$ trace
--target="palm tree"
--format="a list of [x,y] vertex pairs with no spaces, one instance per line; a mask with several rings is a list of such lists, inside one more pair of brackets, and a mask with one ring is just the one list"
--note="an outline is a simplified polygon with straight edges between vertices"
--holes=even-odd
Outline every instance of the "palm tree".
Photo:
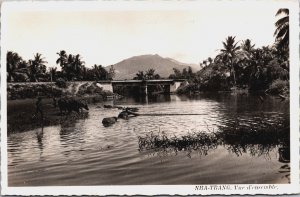
[[242,41],[241,48],[242,50],[249,53],[253,52],[253,50],[255,46],[255,44],[252,44],[250,39],[245,39],[247,40]]
[[108,78],[111,80],[115,77],[116,72],[115,71],[114,65],[111,65],[109,69],[109,74],[108,72],[109,76]]
[[46,71],[46,66],[43,64],[48,63],[44,60],[45,59],[41,57],[42,55],[38,53],[36,53],[33,60],[29,60],[29,64],[28,77],[29,77],[31,82],[36,82],[40,79],[38,78],[41,77],[45,75]]
[[276,16],[278,16],[282,14],[284,14],[284,16],[282,18],[278,19],[276,23],[275,22],[276,29],[274,33],[274,36],[276,36],[276,41],[281,48],[288,48],[289,44],[289,9],[279,9],[276,14]]
[[213,60],[212,59],[210,56],[208,59],[209,64],[211,64]]
[[155,70],[156,69],[151,69],[153,68],[149,69],[148,69],[145,74],[145,78],[148,79],[154,79],[155,74],[154,76]]
[[7,59],[6,65],[7,63],[7,80],[8,82],[13,81],[15,80],[17,69],[18,71],[19,64],[23,61],[21,57],[16,53],[11,51],[8,51],[7,54],[6,61]]
[[68,58],[66,51],[62,50],[58,53],[56,53],[60,56],[59,57],[56,61],[56,64],[59,64],[61,66],[62,70],[65,65],[67,61],[67,56]]
[[66,59],[66,61],[63,66],[62,68],[62,72],[63,74],[67,79],[69,81],[73,80],[73,79],[75,76],[75,69],[74,69],[75,67],[73,66],[75,57],[71,54],[69,54]]
[[61,67],[61,72],[63,77],[66,77],[67,80],[72,80],[73,76],[72,72],[73,56],[72,54],[68,55],[65,50],[61,50],[59,53],[55,53],[60,56],[59,57],[56,61],[56,64],[59,64]]
[[97,66],[96,63],[93,68],[93,71],[96,79],[99,80],[106,80],[108,77],[108,73],[102,65]]
[[234,85],[236,85],[236,79],[234,65],[236,63],[237,59],[237,52],[240,48],[241,47],[237,46],[238,42],[235,41],[235,37],[229,36],[228,36],[223,44],[223,46],[224,48],[220,50],[222,52],[216,57],[217,61],[223,62],[222,63],[229,68],[231,74],[232,72],[233,76]]
[[145,77],[144,71],[138,71],[138,73],[136,73],[136,77],[133,78],[136,80],[145,80],[146,76]]
[[240,50],[236,51],[234,63],[234,71],[236,79],[236,82],[241,85],[246,85],[249,83],[250,75],[253,69],[254,65],[254,64],[253,60],[255,48],[254,50],[255,44],[252,44],[250,39],[247,39],[241,42]]
[[51,67],[50,69],[49,67],[50,79],[51,83],[53,80],[56,80],[57,71],[57,67]]
[[80,78],[81,77],[81,73],[84,66],[85,62],[81,60],[81,58],[79,54],[77,54],[74,58],[73,66],[74,68],[74,72],[76,75],[77,76]]

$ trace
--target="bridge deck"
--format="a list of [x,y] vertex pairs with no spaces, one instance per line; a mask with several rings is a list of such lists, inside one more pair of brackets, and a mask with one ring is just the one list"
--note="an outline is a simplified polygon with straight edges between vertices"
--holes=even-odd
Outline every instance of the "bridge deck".
[[128,86],[139,86],[148,85],[146,86],[151,85],[170,85],[174,84],[174,80],[167,79],[165,80],[120,80],[112,81],[112,85],[117,86],[127,85]]
[[144,85],[142,84],[149,85],[170,85],[175,84],[173,83],[177,80],[169,79],[159,79],[155,80],[117,80],[111,81],[112,85]]

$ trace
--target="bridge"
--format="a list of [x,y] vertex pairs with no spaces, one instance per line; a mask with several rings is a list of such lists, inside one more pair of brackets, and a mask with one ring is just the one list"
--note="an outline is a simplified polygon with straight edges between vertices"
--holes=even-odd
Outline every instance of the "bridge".
[[153,80],[123,80],[103,81],[97,81],[98,86],[103,88],[104,90],[108,90],[113,92],[114,88],[121,87],[131,87],[136,86],[134,87],[139,87],[140,91],[140,94],[147,95],[148,95],[149,91],[148,93],[149,86],[153,86],[160,87],[162,92],[166,94],[175,93],[178,88],[181,84],[183,82],[187,80],[181,79],[155,79]]

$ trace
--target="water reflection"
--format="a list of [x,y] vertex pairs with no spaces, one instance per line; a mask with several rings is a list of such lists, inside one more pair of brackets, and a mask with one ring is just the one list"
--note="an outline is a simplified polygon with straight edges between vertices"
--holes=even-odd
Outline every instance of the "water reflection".
[[88,138],[88,136],[86,136],[86,132],[85,119],[80,119],[82,120],[64,122],[61,126],[59,132],[59,136],[60,144],[62,148],[61,153],[67,157],[70,156],[71,153],[75,153],[75,155],[77,151],[82,151],[82,145],[86,142],[86,138]]
[[[115,116],[121,112],[117,109],[108,109],[91,105],[88,116],[72,118],[63,117],[59,125],[31,130],[27,132],[13,133],[8,136],[8,152],[9,182],[10,186],[39,185],[88,185],[131,184],[159,184],[177,184],[187,184],[262,183],[287,183],[289,179],[289,106],[287,102],[279,102],[271,98],[265,99],[264,104],[255,97],[232,95],[228,94],[218,95],[203,94],[196,97],[191,97],[171,95],[171,96],[160,95],[156,97],[148,97],[148,102],[128,97],[118,101],[107,101],[103,104],[138,107],[141,114],[160,113],[173,114],[169,116],[140,116],[126,120],[120,120],[111,127],[106,128],[101,124],[102,118]],[[180,113],[186,114],[177,116],[172,115]],[[193,113],[200,115],[185,115]]]
[[[155,95],[142,96],[138,96],[126,97],[121,100],[121,102],[127,101],[125,102],[129,103],[137,103],[141,104],[158,103],[171,102],[171,95],[165,94],[157,94]],[[120,102],[119,100],[115,102]]]
[[169,136],[162,132],[155,134],[152,132],[143,136],[138,136],[139,145],[139,149],[141,152],[145,151],[153,153],[157,152],[159,156],[169,153],[176,153],[184,150],[189,158],[193,151],[198,153],[200,155],[207,155],[212,150],[217,149],[219,145],[225,147],[227,151],[234,154],[238,157],[245,153],[246,153],[254,157],[258,157],[263,156],[268,157],[270,152],[277,148],[279,158],[278,162],[289,163],[290,159],[290,142],[289,125],[287,121],[281,123],[282,127],[276,127],[273,125],[268,125],[261,128],[250,127],[237,124],[233,126],[222,126],[218,132],[198,132],[188,133],[187,135],[179,136]]
[[38,147],[40,150],[40,156],[42,155],[43,151],[44,143],[43,145],[44,131],[44,127],[41,127],[43,128],[37,130],[36,133],[36,135]]

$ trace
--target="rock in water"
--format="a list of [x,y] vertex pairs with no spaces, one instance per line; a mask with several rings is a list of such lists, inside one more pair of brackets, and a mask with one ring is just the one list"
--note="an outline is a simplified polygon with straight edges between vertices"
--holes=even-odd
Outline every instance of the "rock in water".
[[117,117],[107,117],[109,118],[105,118],[102,120],[102,124],[106,127],[110,126],[116,123],[117,119]]
[[119,118],[127,120],[129,119],[129,115],[128,117],[129,114],[125,111],[123,111],[118,115],[118,119]]

